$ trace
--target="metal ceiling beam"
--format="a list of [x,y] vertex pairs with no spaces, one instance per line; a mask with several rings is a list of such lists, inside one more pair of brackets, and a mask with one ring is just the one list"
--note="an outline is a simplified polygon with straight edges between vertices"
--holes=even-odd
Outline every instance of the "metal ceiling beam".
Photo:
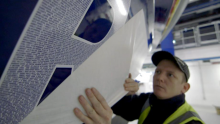
[[199,19],[192,21],[180,24],[176,25],[174,28],[175,30],[181,27],[189,25],[195,23],[197,23],[209,20],[217,18],[220,18],[220,15],[215,15],[213,16],[208,17],[200,19]]

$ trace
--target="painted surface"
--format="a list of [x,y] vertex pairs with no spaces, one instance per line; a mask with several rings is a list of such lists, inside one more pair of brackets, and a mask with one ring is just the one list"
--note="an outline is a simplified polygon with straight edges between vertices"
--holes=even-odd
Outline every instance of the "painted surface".
[[[2,8],[0,16],[3,20],[1,24],[0,43],[0,73],[1,77],[0,82],[0,124],[17,124],[18,122],[27,123],[70,123],[79,122],[73,114],[72,110],[75,106],[79,106],[76,98],[79,94],[83,94],[84,89],[88,87],[96,86],[107,100],[110,106],[112,105],[126,93],[123,89],[123,84],[130,71],[134,78],[139,74],[143,63],[148,52],[147,46],[148,32],[148,12],[146,8],[146,2],[140,4],[143,4],[142,8],[137,8],[131,17],[130,6],[131,0],[70,0],[66,1],[56,0],[33,0],[20,2],[14,1],[1,2]],[[63,79],[64,81],[42,101],[40,100],[45,90],[51,85],[47,83],[52,79],[54,71],[58,68],[67,68],[71,69],[71,74]],[[166,4],[161,4],[158,0],[155,8],[155,18],[159,25],[155,26],[160,28],[166,23],[173,0],[171,0]],[[162,12],[161,6],[166,6],[166,12],[165,16],[160,16]],[[160,41],[161,33],[156,38]],[[164,31],[161,29],[160,33]]]
[[110,38],[98,49],[82,64],[52,93],[30,114],[20,123],[23,124],[28,124],[30,123],[35,124],[54,123],[52,124],[69,123],[81,123],[76,117],[73,112],[73,108],[77,107],[83,110],[81,106],[78,101],[78,97],[81,93],[85,96],[84,92],[86,88],[91,87],[96,87],[100,92],[106,100],[110,107],[114,104],[122,97],[127,93],[124,89],[123,85],[125,80],[131,71],[133,77],[136,77],[140,70],[143,64],[145,57],[145,53],[148,51],[147,46],[146,29],[143,24],[145,20],[144,21],[143,11],[141,11],[138,13]]

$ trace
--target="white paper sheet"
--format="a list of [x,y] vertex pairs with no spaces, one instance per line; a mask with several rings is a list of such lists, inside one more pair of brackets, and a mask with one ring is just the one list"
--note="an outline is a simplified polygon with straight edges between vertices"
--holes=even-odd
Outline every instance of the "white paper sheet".
[[82,94],[82,95],[86,96],[84,91],[87,88],[95,87],[104,97],[110,106],[111,106],[127,93],[123,87],[124,81],[128,76],[130,71],[135,78],[140,70],[147,54],[147,46],[146,29],[144,15],[143,11],[141,11],[137,14],[126,24],[98,49],[76,70],[54,91],[21,122],[21,124],[81,124],[80,120],[74,115],[73,110],[76,106],[82,110],[83,110],[81,106],[78,101],[78,96]]

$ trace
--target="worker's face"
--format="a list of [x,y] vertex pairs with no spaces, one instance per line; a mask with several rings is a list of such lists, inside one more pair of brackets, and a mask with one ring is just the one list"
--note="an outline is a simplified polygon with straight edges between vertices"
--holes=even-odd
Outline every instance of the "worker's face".
[[189,84],[185,82],[183,82],[184,74],[172,61],[168,60],[162,60],[157,66],[153,79],[153,85],[154,93],[157,97],[159,99],[166,99],[171,98],[175,96],[182,94],[180,93],[185,93],[189,88]]

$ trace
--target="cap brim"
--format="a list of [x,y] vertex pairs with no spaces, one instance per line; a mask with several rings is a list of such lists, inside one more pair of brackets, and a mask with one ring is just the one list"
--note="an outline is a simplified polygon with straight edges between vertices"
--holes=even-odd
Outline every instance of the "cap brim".
[[174,57],[171,53],[164,51],[161,51],[154,53],[151,59],[152,59],[153,64],[156,66],[163,60],[165,59],[172,60],[176,63],[174,64],[177,64],[178,65]]

